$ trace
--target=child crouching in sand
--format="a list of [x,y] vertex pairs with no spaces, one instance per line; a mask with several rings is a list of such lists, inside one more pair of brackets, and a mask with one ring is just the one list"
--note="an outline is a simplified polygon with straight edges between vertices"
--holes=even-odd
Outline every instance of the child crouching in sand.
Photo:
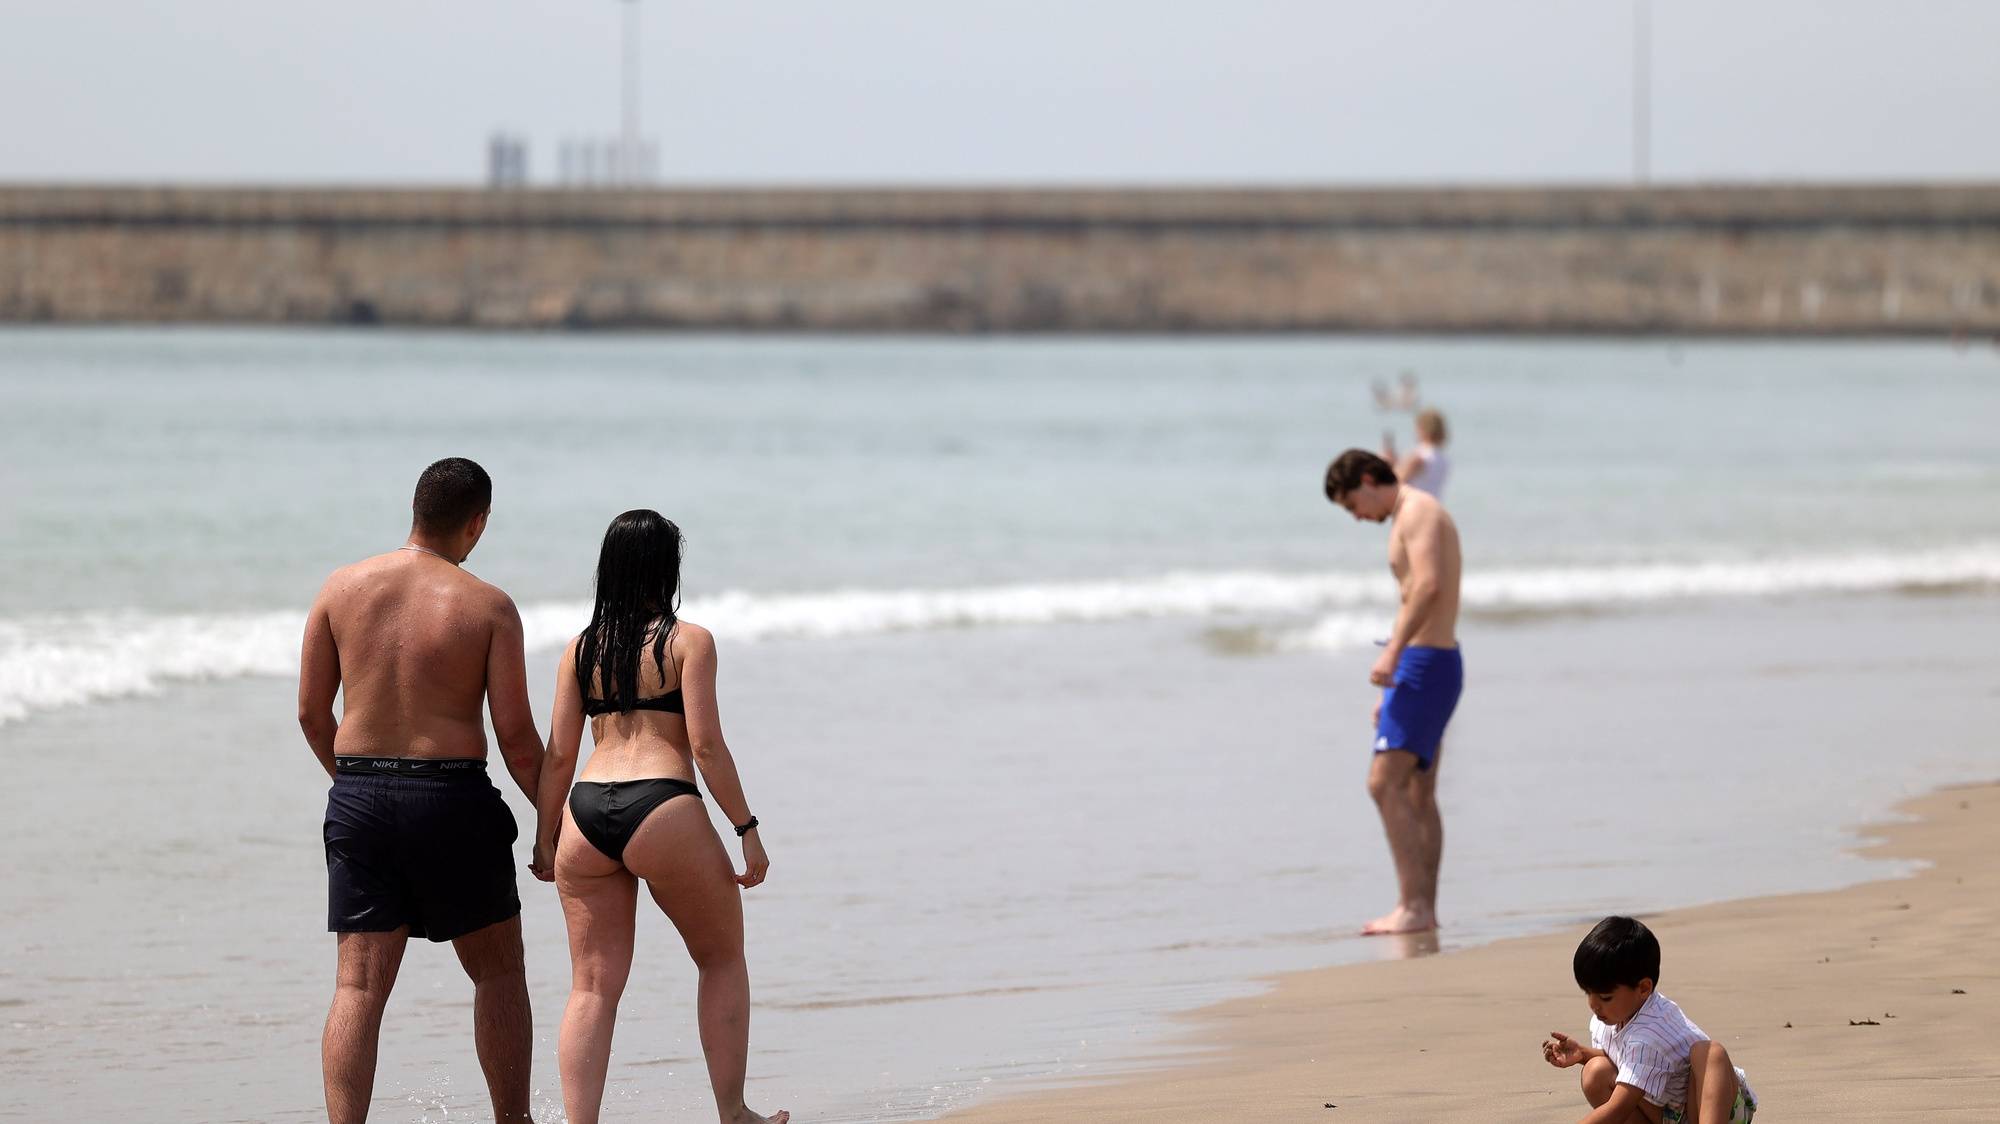
[[1544,1059],[1558,1068],[1582,1065],[1581,1089],[1593,1109],[1583,1124],[1749,1124],[1758,1104],[1741,1070],[1734,1068],[1726,1049],[1689,1020],[1675,1003],[1656,991],[1661,953],[1657,939],[1641,922],[1624,916],[1605,917],[1580,943],[1574,957],[1574,975],[1593,1014],[1588,1047],[1557,1031],[1543,1045]]

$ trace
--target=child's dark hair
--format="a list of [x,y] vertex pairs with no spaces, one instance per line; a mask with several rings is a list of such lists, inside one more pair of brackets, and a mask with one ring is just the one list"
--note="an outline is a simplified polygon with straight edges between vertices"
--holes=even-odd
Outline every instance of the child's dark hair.
[[1658,984],[1661,952],[1658,940],[1644,924],[1630,917],[1610,916],[1599,922],[1577,947],[1573,961],[1574,976],[1579,987],[1588,992],[1607,993],[1620,985],[1635,986],[1644,978]]

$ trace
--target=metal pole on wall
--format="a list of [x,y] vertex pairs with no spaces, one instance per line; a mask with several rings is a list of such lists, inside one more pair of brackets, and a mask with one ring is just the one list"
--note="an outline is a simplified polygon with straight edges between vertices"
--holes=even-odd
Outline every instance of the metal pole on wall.
[[1650,81],[1651,59],[1650,32],[1650,0],[1634,0],[1633,179],[1640,185],[1648,184],[1650,177]]
[[640,12],[638,0],[624,0],[623,105],[619,166],[619,181],[629,184],[640,181],[639,102],[639,26]]

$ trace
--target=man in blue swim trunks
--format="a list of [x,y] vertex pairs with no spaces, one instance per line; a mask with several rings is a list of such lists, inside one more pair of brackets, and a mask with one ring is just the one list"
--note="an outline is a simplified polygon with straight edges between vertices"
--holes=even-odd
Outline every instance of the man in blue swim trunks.
[[1437,927],[1435,903],[1442,846],[1442,827],[1436,799],[1437,770],[1444,732],[1462,690],[1463,668],[1455,633],[1460,597],[1461,552],[1456,526],[1437,498],[1399,482],[1392,465],[1372,452],[1349,448],[1330,464],[1324,485],[1328,499],[1360,520],[1392,523],[1388,547],[1389,565],[1399,586],[1400,608],[1385,649],[1370,671],[1370,684],[1384,689],[1375,711],[1376,738],[1368,785],[1383,822],[1397,872],[1400,900],[1396,908],[1362,928],[1369,935],[1422,932]]

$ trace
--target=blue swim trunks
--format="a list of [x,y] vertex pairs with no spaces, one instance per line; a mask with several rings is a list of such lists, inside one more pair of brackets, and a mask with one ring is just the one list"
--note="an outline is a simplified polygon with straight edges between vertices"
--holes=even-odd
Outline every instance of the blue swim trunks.
[[1459,648],[1408,647],[1399,656],[1393,685],[1384,691],[1374,748],[1377,753],[1401,749],[1417,757],[1419,770],[1428,771],[1433,765],[1446,726],[1453,713],[1463,688],[1463,663]]

